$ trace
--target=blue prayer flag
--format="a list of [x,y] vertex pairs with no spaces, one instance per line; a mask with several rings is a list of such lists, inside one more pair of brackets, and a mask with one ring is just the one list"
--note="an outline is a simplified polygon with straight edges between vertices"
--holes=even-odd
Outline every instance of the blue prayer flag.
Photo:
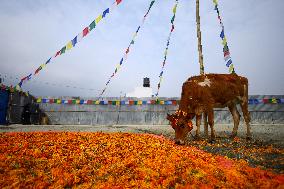
[[225,36],[223,28],[222,31],[220,35],[220,36],[223,40]]
[[102,17],[104,18],[105,17],[108,12],[109,14],[109,8],[107,8],[103,13]]
[[50,62],[51,58],[49,58],[45,64],[51,63]]
[[232,64],[232,60],[230,59],[226,64],[227,68],[228,67]]
[[72,40],[72,44],[74,48],[77,43],[77,36]]

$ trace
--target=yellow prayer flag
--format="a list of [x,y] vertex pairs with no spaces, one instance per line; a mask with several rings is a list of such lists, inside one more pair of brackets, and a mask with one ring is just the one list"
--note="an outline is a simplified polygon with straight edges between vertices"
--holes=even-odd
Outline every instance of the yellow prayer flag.
[[176,4],[173,9],[173,13],[175,14],[176,13],[177,5],[178,4]]
[[164,52],[165,56],[167,56],[168,52],[168,50],[165,50],[165,54]]
[[216,5],[218,5],[218,0],[213,0],[213,3]]
[[76,104],[80,104],[80,100],[76,100]]
[[119,106],[120,105],[120,101],[116,101],[116,106]]
[[45,64],[43,64],[42,63],[41,68],[43,68],[47,65]]
[[117,64],[116,66],[117,70],[119,70],[121,66],[119,65],[121,64]]
[[160,102],[161,105],[164,105],[164,101],[162,99]]
[[57,99],[57,104],[61,104],[61,99]]
[[273,97],[271,101],[273,104],[277,104],[277,100],[274,98]]
[[36,102],[39,103],[43,102],[42,101],[41,97],[40,99],[39,97]]
[[98,101],[95,101],[95,104],[98,105],[100,104],[100,101],[96,100]]
[[224,47],[227,43],[226,37],[225,36],[222,42],[222,43]]
[[96,24],[98,24],[102,19],[102,15],[99,15],[95,20]]
[[229,72],[232,73],[234,69],[234,65],[232,63],[229,68]]
[[133,36],[133,40],[137,35],[137,32],[135,32]]
[[68,42],[68,44],[66,46],[67,51],[68,50],[72,49],[73,45],[72,46],[72,41]]
[[137,104],[140,105],[142,105],[142,101],[140,99]]

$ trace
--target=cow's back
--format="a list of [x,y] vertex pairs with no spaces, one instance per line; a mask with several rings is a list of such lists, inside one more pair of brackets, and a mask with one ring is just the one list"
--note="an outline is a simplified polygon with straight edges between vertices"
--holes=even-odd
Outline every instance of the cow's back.
[[217,104],[226,105],[229,101],[233,101],[241,99],[245,96],[247,96],[248,80],[244,77],[239,76],[235,74],[207,74],[204,76],[195,76],[190,78],[184,83],[182,91],[182,101],[187,101],[188,98],[194,98],[188,103],[192,103],[213,104],[211,103]]

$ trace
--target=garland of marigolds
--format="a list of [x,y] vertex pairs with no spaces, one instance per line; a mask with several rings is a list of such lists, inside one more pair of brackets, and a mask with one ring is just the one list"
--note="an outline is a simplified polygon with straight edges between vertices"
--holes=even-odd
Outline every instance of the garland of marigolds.
[[50,57],[45,63],[41,65],[36,69],[34,73],[30,73],[30,74],[22,78],[21,80],[16,87],[19,88],[21,88],[24,82],[31,80],[31,78],[39,73],[42,69],[46,67],[46,65],[52,62],[52,60],[59,56],[63,54],[67,51],[72,49],[78,43],[91,32],[102,19],[106,17],[106,15],[110,13],[114,8],[122,2],[122,0],[115,0],[115,2],[113,3],[111,8],[107,8],[107,9],[103,11],[103,13],[98,16],[91,24],[83,29],[83,31],[78,34],[75,38],[70,41],[63,47],[58,51],[56,52],[54,56]]
[[176,0],[176,2],[173,8],[173,17],[171,19],[171,29],[168,37],[167,40],[166,48],[164,54],[164,59],[162,65],[161,71],[159,77],[159,82],[157,88],[157,92],[156,95],[155,93],[156,97],[158,97],[160,88],[161,87],[161,83],[163,78],[164,68],[166,63],[168,52],[168,50],[170,42],[171,36],[173,32],[175,27],[174,24],[176,13],[177,8],[178,4],[178,0]]
[[216,12],[217,10],[218,18],[219,22],[222,29],[220,36],[222,40],[223,49],[224,57],[226,64],[226,65],[229,69],[230,74],[231,73],[235,73],[235,69],[231,58],[229,49],[226,36],[225,37],[224,27],[220,14],[220,12],[218,6],[218,0],[213,0],[213,1],[215,8]]
[[155,2],[155,0],[152,0],[148,9],[146,13],[143,18],[141,25],[139,25],[130,42],[129,46],[126,48],[124,56],[122,57],[120,61],[117,65],[114,71],[110,77],[109,78],[105,85],[105,87],[100,94],[100,98],[99,96],[100,99],[106,90],[112,78],[116,75],[124,61],[126,61],[128,54],[130,51],[131,46],[135,43],[135,40],[138,34],[138,33],[143,26],[146,19],[151,9]]

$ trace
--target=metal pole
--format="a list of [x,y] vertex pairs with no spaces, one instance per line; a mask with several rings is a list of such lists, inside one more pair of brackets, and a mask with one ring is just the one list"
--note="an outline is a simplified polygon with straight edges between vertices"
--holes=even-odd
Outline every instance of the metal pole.
[[197,30],[198,46],[199,58],[200,70],[200,74],[203,75],[204,75],[204,66],[203,61],[202,46],[201,41],[202,43],[201,37],[200,22],[199,6],[199,0],[196,0],[196,16]]

